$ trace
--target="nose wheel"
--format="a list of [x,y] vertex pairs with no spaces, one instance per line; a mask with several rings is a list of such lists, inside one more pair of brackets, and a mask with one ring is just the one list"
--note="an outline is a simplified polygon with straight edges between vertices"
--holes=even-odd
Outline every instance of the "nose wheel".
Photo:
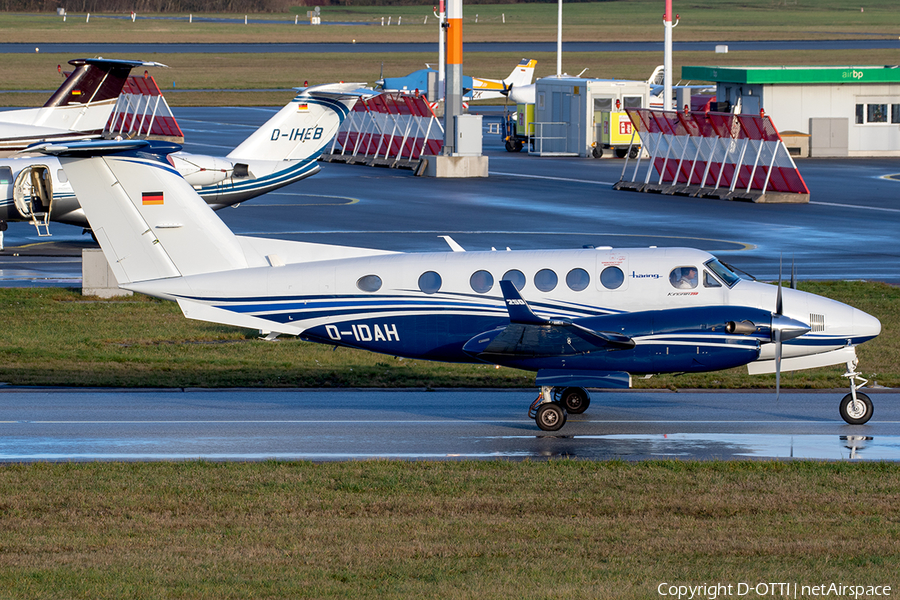
[[856,394],[855,399],[852,393],[845,396],[840,403],[840,415],[847,423],[859,425],[868,422],[873,413],[873,404],[868,396],[860,392]]
[[847,372],[843,375],[849,379],[851,391],[840,401],[839,410],[841,416],[848,424],[859,425],[864,424],[870,420],[873,414],[873,404],[870,398],[866,394],[857,391],[868,383],[867,379],[862,378],[856,368],[858,364],[858,358],[847,362]]

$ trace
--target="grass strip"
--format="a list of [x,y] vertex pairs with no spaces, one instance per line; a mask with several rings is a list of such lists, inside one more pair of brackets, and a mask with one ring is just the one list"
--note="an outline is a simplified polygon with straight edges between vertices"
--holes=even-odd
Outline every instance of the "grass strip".
[[794,582],[805,584],[898,585],[900,521],[895,504],[900,491],[900,465],[887,463],[740,462],[561,462],[481,462],[211,463],[207,462],[7,465],[0,468],[0,597],[31,598],[561,598],[656,599],[659,584]]
[[[70,9],[66,20],[51,14],[0,13],[0,33],[5,42],[34,43],[66,42],[171,43],[183,42],[206,43],[387,42],[434,42],[438,31],[432,3],[407,6],[330,6],[321,8],[322,26],[294,25],[298,13],[302,24],[308,7],[297,6],[294,12],[259,16],[269,22],[243,24],[244,14],[216,15],[196,15],[191,24],[188,14],[164,13],[164,19],[147,19],[151,14],[141,14],[135,22],[121,18],[109,19],[95,12],[88,23],[85,13]],[[680,20],[674,36],[677,41],[726,41],[772,39],[833,39],[843,36],[859,38],[874,36],[895,39],[900,22],[895,3],[884,0],[869,0],[852,6],[837,0],[800,0],[776,3],[769,0],[707,0],[677,4]],[[563,13],[564,41],[661,41],[663,37],[662,15],[658,0],[624,0],[567,4]],[[466,5],[464,12],[464,43],[484,41],[556,41],[557,5],[553,2],[535,3]],[[233,22],[201,22],[202,16],[229,17]],[[382,18],[386,24],[390,17],[392,26],[381,26]]]
[[[302,53],[168,54],[150,53],[139,58],[161,62],[170,68],[148,68],[171,106],[282,106],[294,96],[290,88],[337,81],[358,82],[373,86],[382,73],[388,77],[399,77],[437,62],[437,49],[432,53],[351,54],[347,53],[306,54]],[[40,54],[9,54],[0,64],[0,107],[42,106],[61,82],[57,67],[76,57],[70,54]],[[612,61],[610,53],[588,52],[565,52],[563,66],[565,71],[576,74],[584,70],[587,77],[646,80],[656,66],[662,63],[662,54],[657,52],[616,52]],[[673,60],[676,84],[683,65],[745,66],[785,64],[785,53],[778,51],[735,51],[717,55],[700,51],[676,52]],[[891,64],[897,62],[896,50],[878,50],[791,51],[789,63],[794,65],[861,64]],[[466,53],[465,73],[502,80],[524,56],[514,52],[480,53]],[[553,52],[535,52],[527,57],[537,59],[536,77],[544,77],[555,73],[556,58]],[[48,90],[44,93],[35,93],[28,90]],[[488,104],[504,104],[501,100]]]
[[[0,331],[0,382],[15,385],[160,387],[532,387],[533,373],[481,364],[452,364],[404,359],[357,350],[309,343],[288,337],[272,342],[258,340],[258,332],[184,319],[176,304],[140,296],[127,299],[103,300],[83,297],[78,289],[44,288],[0,288],[0,319],[5,325]],[[886,387],[900,387],[900,288],[872,282],[801,282],[800,289],[848,303],[881,319],[883,331],[878,338],[859,347],[860,367],[864,377]],[[657,376],[633,381],[636,388],[774,388],[774,375],[749,376],[743,367],[714,373]],[[844,388],[843,366],[783,373],[782,384],[785,388]]]

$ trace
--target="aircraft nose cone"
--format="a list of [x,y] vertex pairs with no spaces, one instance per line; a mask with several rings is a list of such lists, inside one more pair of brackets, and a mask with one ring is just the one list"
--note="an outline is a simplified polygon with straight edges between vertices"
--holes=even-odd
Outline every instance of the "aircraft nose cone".
[[881,324],[879,319],[860,310],[854,308],[853,317],[853,335],[855,339],[863,338],[859,341],[864,341],[878,336],[881,332]]

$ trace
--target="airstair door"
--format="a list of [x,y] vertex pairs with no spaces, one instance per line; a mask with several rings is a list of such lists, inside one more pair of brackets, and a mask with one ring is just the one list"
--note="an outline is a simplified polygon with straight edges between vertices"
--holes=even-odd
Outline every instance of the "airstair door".
[[22,217],[30,221],[36,227],[39,237],[49,236],[49,222],[53,198],[53,185],[50,169],[45,165],[32,165],[22,169],[16,178],[13,190],[14,205]]

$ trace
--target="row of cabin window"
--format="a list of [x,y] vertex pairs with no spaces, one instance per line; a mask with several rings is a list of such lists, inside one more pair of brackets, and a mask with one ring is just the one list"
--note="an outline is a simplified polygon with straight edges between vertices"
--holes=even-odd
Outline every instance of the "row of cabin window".
[[[583,291],[590,285],[591,275],[583,268],[574,268],[567,273],[565,278],[566,284],[571,291]],[[560,281],[556,272],[550,269],[543,269],[534,274],[533,284],[539,291],[549,292],[555,289]],[[471,289],[478,293],[487,293],[494,287],[494,277],[489,271],[479,270],[472,274],[469,280]],[[611,266],[605,268],[600,275],[601,284],[608,289],[618,289],[625,281],[624,273],[619,267]],[[442,278],[437,272],[427,271],[418,278],[418,288],[427,295],[438,292],[442,285]],[[382,286],[382,281],[379,276],[372,274],[361,277],[357,282],[358,289],[365,292],[377,292]],[[520,292],[526,284],[526,277],[521,271],[514,269],[506,272],[500,280],[510,280]]]

